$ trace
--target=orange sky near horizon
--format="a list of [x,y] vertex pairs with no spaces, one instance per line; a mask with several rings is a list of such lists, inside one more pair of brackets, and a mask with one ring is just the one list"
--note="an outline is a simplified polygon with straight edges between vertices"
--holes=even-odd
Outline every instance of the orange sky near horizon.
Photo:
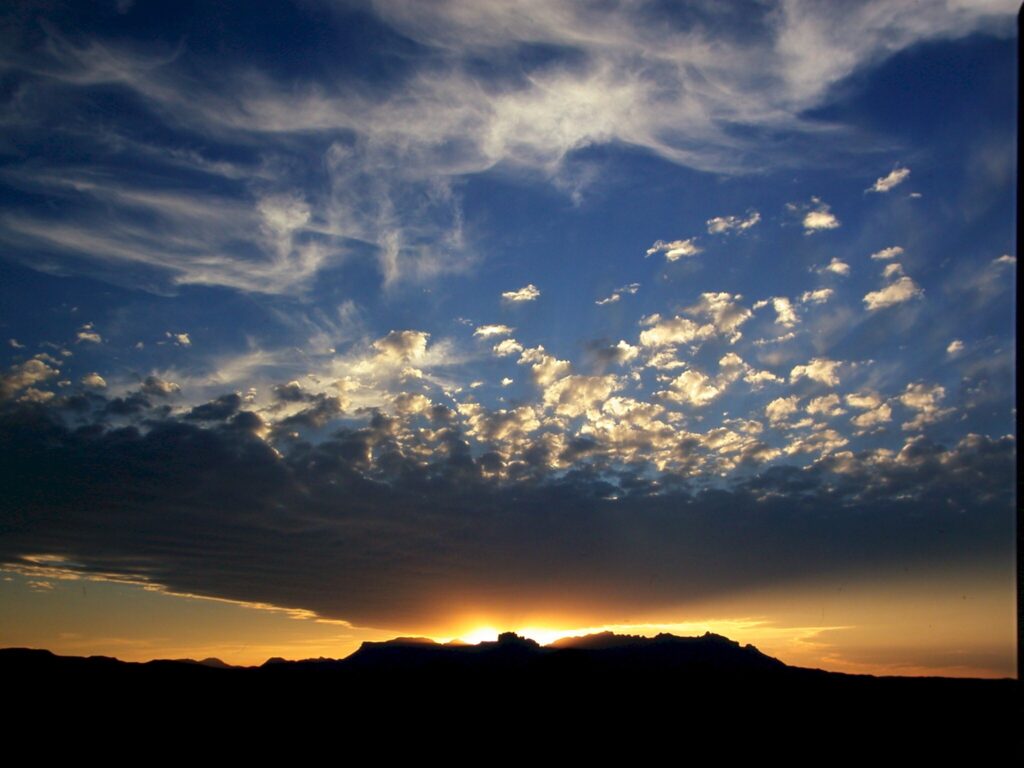
[[108,655],[132,662],[161,658],[219,658],[231,664],[257,665],[274,656],[292,659],[348,656],[364,641],[380,641],[399,636],[425,636],[440,641],[459,639],[471,642],[493,639],[499,631],[514,631],[545,644],[561,637],[603,631],[650,636],[663,632],[686,636],[712,632],[749,644],[789,664],[850,673],[987,677],[1016,677],[1013,572],[1006,569],[978,569],[910,577],[891,574],[782,586],[640,616],[586,613],[560,615],[467,608],[433,626],[359,627],[298,611],[206,598],[171,594],[155,587],[80,578],[50,578],[7,570],[0,571],[0,647],[41,647],[62,655]]

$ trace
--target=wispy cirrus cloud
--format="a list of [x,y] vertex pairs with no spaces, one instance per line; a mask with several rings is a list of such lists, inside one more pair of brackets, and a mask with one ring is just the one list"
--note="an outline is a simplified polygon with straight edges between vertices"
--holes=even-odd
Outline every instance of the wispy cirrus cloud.
[[[760,151],[757,139],[741,139],[734,125],[814,137],[817,128],[800,116],[821,102],[835,83],[863,67],[923,41],[958,37],[996,26],[1013,5],[907,8],[897,1],[839,8],[792,1],[744,19],[762,34],[748,35],[729,23],[684,23],[679,11],[619,7],[604,11],[567,2],[530,2],[522,15],[490,1],[442,3],[427,10],[408,3],[378,2],[372,8],[378,22],[418,48],[405,55],[402,71],[379,88],[365,88],[360,76],[327,78],[313,65],[306,76],[288,80],[258,59],[220,63],[186,45],[168,45],[156,54],[97,34],[74,33],[49,20],[39,34],[15,40],[0,66],[21,79],[21,98],[7,111],[10,130],[62,135],[90,155],[107,179],[100,187],[76,191],[98,205],[55,223],[37,212],[9,211],[0,220],[0,237],[14,249],[43,248],[76,268],[96,261],[114,266],[97,274],[154,288],[153,276],[128,274],[118,267],[134,265],[155,270],[169,284],[224,285],[249,292],[292,293],[308,289],[314,276],[351,258],[374,258],[385,288],[467,271],[480,257],[465,223],[458,179],[502,166],[560,182],[576,149],[612,143],[644,148],[672,163],[728,175],[774,164],[800,165],[800,152]],[[124,125],[76,125],[59,104],[98,98],[101,88],[133,96],[164,126],[166,140],[142,139]],[[164,185],[115,181],[124,162],[197,172],[174,193]],[[521,63],[500,82],[473,65],[483,57],[501,60],[540,45],[561,53],[547,63]],[[33,166],[12,164],[14,174],[50,177],[49,196],[60,196],[64,167],[38,157]],[[195,149],[188,136],[201,136],[210,147],[232,143],[248,148],[251,159],[218,157]],[[715,232],[739,231],[756,223],[757,215],[717,218],[707,225]],[[804,214],[807,232],[835,228],[839,220],[826,209]],[[694,21],[727,18],[738,10],[693,6]],[[297,145],[317,160],[318,176],[295,157]],[[877,183],[888,190],[906,175],[900,167]],[[160,221],[160,234],[137,224],[139,215]],[[239,187],[231,194],[212,189],[223,180]]]

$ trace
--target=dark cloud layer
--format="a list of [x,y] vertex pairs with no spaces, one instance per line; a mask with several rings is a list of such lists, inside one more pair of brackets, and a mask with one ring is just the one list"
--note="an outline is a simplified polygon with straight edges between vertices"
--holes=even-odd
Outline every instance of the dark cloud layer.
[[312,610],[322,615],[374,626],[429,626],[467,606],[515,612],[569,607],[611,619],[749,588],[846,572],[1012,558],[1014,442],[970,436],[948,449],[919,437],[889,461],[854,456],[823,460],[808,468],[779,467],[717,489],[627,468],[614,471],[578,468],[562,474],[532,468],[511,480],[488,480],[489,454],[476,457],[457,430],[442,428],[428,462],[395,439],[396,421],[378,414],[360,426],[341,428],[317,445],[297,440],[272,446],[257,436],[261,421],[224,397],[196,418],[174,419],[155,409],[142,426],[66,425],[51,407],[11,405],[0,416],[0,560],[10,563],[35,554],[59,555],[85,572],[140,576],[177,591]]

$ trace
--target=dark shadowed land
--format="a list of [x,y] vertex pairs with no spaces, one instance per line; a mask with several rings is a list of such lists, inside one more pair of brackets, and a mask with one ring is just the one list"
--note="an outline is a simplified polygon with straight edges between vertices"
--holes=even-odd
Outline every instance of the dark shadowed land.
[[441,644],[413,638],[365,644],[349,658],[296,661],[271,660],[259,667],[229,667],[216,660],[127,663],[105,657],[61,657],[42,650],[0,649],[0,670],[9,701],[19,701],[19,713],[88,728],[131,725],[156,730],[226,725],[227,720],[272,729],[262,733],[286,740],[332,727],[357,740],[386,726],[394,749],[412,732],[450,746],[486,737],[499,752],[541,737],[574,754],[600,754],[604,748],[671,746],[688,755],[690,750],[780,754],[780,750],[805,760],[825,748],[824,760],[852,752],[1004,759],[1020,752],[1021,710],[1018,682],[1010,679],[880,678],[791,667],[756,650],[713,634],[688,639],[664,634],[651,639],[607,634],[565,639],[545,648],[512,634],[478,645]]

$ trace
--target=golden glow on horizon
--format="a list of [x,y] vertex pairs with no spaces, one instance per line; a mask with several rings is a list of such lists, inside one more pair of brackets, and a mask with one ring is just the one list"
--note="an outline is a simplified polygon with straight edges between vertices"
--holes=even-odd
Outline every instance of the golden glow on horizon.
[[[39,555],[0,567],[0,647],[39,647],[64,655],[112,655],[127,661],[216,656],[231,664],[256,665],[275,655],[290,659],[348,656],[365,641],[382,641],[401,636],[427,636],[441,643],[453,639],[472,644],[496,640],[498,633],[511,630],[544,646],[561,638],[606,632],[652,637],[662,632],[691,637],[710,632],[747,644],[792,665],[880,675],[931,675],[988,677],[1014,677],[1013,572],[998,568],[926,573],[910,579],[900,574],[861,575],[855,580],[834,579],[771,588],[641,616],[626,622],[587,621],[588,614],[555,610],[512,618],[498,611],[475,608],[442,618],[433,626],[366,627],[277,606],[174,593],[154,583],[85,572],[59,556]],[[664,620],[674,614],[689,620]]]
[[507,630],[498,630],[490,626],[476,628],[455,637],[431,637],[437,642],[443,643],[456,640],[470,644],[495,641],[501,631],[509,631],[545,646],[562,639],[610,632],[615,634],[654,637],[662,633],[683,636],[698,636],[709,632],[727,637],[732,640],[753,635],[761,639],[785,637],[797,642],[812,643],[818,634],[827,631],[852,629],[846,626],[788,627],[773,627],[771,622],[762,618],[718,618],[708,620],[684,622],[654,622],[630,624],[608,624],[569,628],[557,628],[534,625]]
[[[500,630],[489,627],[482,627],[473,630],[456,638],[458,640],[468,644],[477,644],[483,642],[491,642],[496,640]],[[446,640],[440,640],[440,642],[446,642]]]

